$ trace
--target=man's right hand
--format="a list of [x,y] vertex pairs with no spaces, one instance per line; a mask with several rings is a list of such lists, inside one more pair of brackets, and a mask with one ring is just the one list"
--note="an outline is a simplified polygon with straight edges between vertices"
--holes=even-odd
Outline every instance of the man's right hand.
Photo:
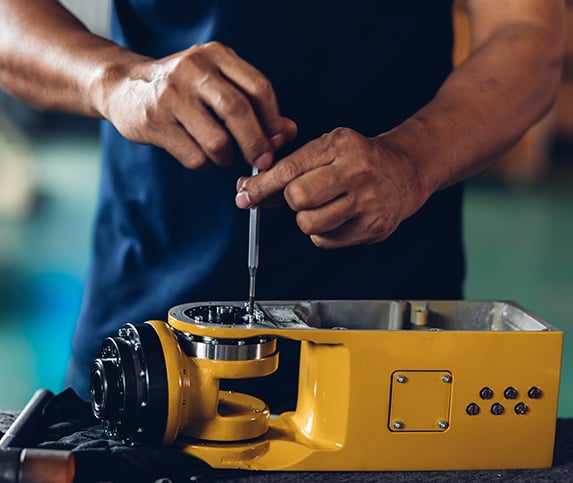
[[194,46],[186,50],[158,60],[140,55],[92,33],[57,0],[0,0],[0,86],[9,93],[40,109],[55,110],[108,119],[128,139],[138,143],[151,144],[164,148],[188,168],[199,169],[212,163],[222,166],[231,164],[238,149],[248,163],[264,170],[270,167],[274,152],[296,136],[295,122],[280,115],[274,90],[266,77],[229,48],[217,42]]
[[196,45],[184,51],[159,60],[143,59],[117,67],[102,77],[101,112],[128,139],[138,143],[157,145],[165,149],[189,169],[200,169],[212,163],[226,167],[232,163],[238,147],[247,162],[263,170],[271,166],[274,152],[296,136],[296,123],[280,115],[275,93],[269,80],[259,71],[241,58],[231,49],[217,42]]

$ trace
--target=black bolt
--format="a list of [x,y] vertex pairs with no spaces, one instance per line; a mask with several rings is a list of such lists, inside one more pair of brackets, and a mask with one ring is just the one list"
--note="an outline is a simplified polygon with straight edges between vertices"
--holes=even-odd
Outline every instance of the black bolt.
[[507,387],[504,392],[504,397],[507,399],[516,399],[518,395],[518,391],[514,388],[510,386],[511,387]]
[[474,403],[470,403],[466,408],[466,413],[471,416],[474,416],[480,413],[480,408],[478,404]]
[[504,411],[504,406],[499,403],[494,403],[491,407],[491,409],[490,410],[493,415],[501,415]]
[[488,387],[485,387],[481,389],[479,394],[481,398],[481,399],[488,400],[492,398],[494,394],[492,390]]
[[542,397],[542,391],[538,387],[534,386],[529,389],[528,394],[529,398],[534,399],[538,399]]
[[528,406],[526,404],[519,402],[521,403],[516,404],[516,405],[514,409],[515,413],[519,415],[526,415],[529,410]]

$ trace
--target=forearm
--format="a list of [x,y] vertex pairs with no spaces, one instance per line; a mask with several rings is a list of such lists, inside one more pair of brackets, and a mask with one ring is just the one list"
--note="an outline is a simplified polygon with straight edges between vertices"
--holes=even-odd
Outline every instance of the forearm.
[[121,57],[123,63],[128,63],[131,58],[135,60],[141,57],[103,38],[89,32],[84,25],[55,0],[0,0],[0,86],[9,93],[40,109],[60,110],[95,117],[102,117],[100,102],[103,80],[112,70]]
[[480,172],[494,161],[518,140],[530,126],[549,110],[553,102],[560,79],[560,72],[563,50],[562,19],[557,18],[552,30],[548,25],[537,25],[530,22],[516,23],[493,34],[485,41],[477,45],[468,59],[453,72],[430,103],[394,130],[381,135],[380,139],[413,160],[419,174],[422,191],[425,197],[436,191]]

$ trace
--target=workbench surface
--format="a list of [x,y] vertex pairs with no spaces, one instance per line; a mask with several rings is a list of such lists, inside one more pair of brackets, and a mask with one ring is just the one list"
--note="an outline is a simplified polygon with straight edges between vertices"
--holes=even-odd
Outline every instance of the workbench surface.
[[[558,419],[553,467],[549,469],[429,472],[254,472],[239,470],[215,470],[193,457],[182,454],[173,448],[151,447],[129,447],[115,441],[107,440],[100,424],[93,424],[88,404],[78,398],[73,391],[69,390],[55,397],[46,409],[46,425],[38,431],[39,438],[29,445],[35,447],[72,450],[75,456],[77,471],[76,482],[114,481],[163,482],[196,481],[233,481],[249,483],[317,481],[342,482],[373,482],[384,481],[409,482],[508,481],[533,481],[538,482],[573,481],[573,419]],[[4,433],[15,417],[15,413],[0,412],[0,431]]]

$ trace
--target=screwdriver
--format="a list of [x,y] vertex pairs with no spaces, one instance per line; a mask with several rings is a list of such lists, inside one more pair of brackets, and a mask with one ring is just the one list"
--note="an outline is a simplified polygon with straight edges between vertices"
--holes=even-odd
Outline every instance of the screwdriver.
[[[255,296],[256,274],[259,263],[259,206],[255,206],[249,209],[249,231],[248,254],[248,267],[250,280],[248,310],[249,321],[253,322]],[[257,167],[252,167],[252,176],[257,175],[259,171]]]

